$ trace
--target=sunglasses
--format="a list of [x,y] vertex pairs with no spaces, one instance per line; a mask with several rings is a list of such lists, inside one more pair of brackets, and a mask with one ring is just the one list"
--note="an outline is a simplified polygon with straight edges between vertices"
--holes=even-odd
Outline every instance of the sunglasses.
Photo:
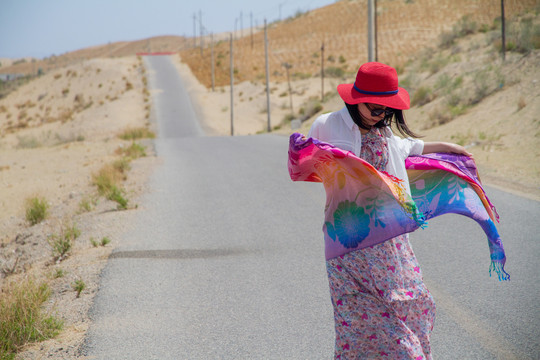
[[365,105],[370,112],[372,117],[376,117],[379,116],[384,113],[384,116],[387,117],[393,115],[394,111],[395,110],[390,108],[382,109],[372,109],[367,102]]

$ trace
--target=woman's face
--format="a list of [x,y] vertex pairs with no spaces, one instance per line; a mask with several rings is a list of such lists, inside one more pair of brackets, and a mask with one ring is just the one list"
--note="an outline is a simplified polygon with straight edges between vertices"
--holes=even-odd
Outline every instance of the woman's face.
[[378,115],[374,116],[371,111],[378,110],[386,110],[387,107],[382,105],[366,103],[358,103],[358,109],[360,114],[364,120],[366,125],[373,126],[380,121],[385,117],[385,112],[383,111]]

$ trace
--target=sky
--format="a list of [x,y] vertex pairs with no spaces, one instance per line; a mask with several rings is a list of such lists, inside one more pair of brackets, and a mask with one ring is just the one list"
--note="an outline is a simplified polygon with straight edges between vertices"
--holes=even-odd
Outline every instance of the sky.
[[209,33],[217,33],[250,28],[251,18],[254,26],[263,24],[265,18],[269,22],[293,16],[299,11],[306,12],[332,3],[336,0],[99,0],[0,0],[0,58],[15,58],[30,57],[43,58],[110,42],[139,40],[155,36],[165,35],[194,36],[194,16],[196,16],[195,29],[199,35],[199,15],[204,29]]

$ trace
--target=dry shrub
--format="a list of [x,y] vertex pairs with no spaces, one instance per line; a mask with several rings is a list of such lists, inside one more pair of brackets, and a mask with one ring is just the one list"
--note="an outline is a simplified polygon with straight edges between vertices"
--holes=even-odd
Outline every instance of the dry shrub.
[[26,111],[24,110],[20,112],[19,111],[18,120],[24,120],[27,116],[28,115]]
[[67,122],[73,119],[73,111],[72,109],[68,109],[63,111],[59,114],[59,115],[57,119],[63,123]]
[[431,89],[431,88],[424,86],[422,86],[415,90],[413,96],[411,100],[411,106],[422,106],[432,101],[435,97],[435,95]]
[[46,283],[36,284],[34,280],[27,279],[21,282],[12,281],[6,284],[2,290],[0,298],[0,338],[0,359],[10,359],[14,358],[16,353],[26,344],[45,340],[57,336],[63,325],[61,321],[46,313],[42,309],[42,305],[49,299],[51,292]]
[[430,121],[423,126],[423,130],[426,130],[438,126],[445,124],[453,120],[454,116],[447,106],[443,107],[439,107],[432,111],[429,115]]
[[119,183],[124,180],[125,176],[119,169],[111,164],[107,164],[100,169],[97,173],[93,174],[92,179],[92,183],[97,187],[99,194],[103,196],[107,196],[110,192],[113,187],[118,186]]
[[526,103],[525,99],[522,97],[520,97],[518,101],[517,107],[518,105],[518,111],[522,110],[527,104]]
[[310,97],[304,106],[300,108],[299,112],[300,116],[300,120],[303,122],[310,118],[319,112],[323,109],[323,105],[321,103],[319,98],[317,97]]
[[48,239],[49,244],[52,249],[52,254],[55,261],[59,262],[66,258],[72,250],[74,241],[80,236],[81,232],[77,226],[73,223],[67,223],[67,222],[62,225],[59,233],[50,235]]
[[26,219],[32,226],[42,221],[46,218],[48,214],[48,210],[49,206],[47,200],[43,197],[34,197],[26,199]]
[[111,164],[106,165],[100,169],[100,171],[92,176],[93,185],[97,187],[99,194],[110,200],[115,201],[118,205],[118,209],[127,209],[128,201],[124,196],[125,192],[121,187],[120,183],[126,179],[126,175],[125,173],[129,168],[129,162],[130,158],[124,158],[123,160],[117,161]]
[[133,142],[132,143],[129,147],[120,147],[116,150],[116,154],[121,155],[129,159],[130,160],[135,159],[146,156],[145,147],[137,143]]
[[[124,140],[135,140],[145,138],[155,138],[155,133],[154,133],[147,128],[145,127],[139,127],[137,128],[129,128],[119,135],[119,139],[120,138]],[[147,111],[149,108],[148,104],[145,108]]]

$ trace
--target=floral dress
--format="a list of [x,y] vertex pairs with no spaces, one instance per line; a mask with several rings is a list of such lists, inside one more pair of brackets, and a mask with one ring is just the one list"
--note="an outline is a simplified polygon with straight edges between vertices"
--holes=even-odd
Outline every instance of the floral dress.
[[[335,359],[415,359],[432,359],[429,340],[435,317],[435,305],[431,295],[423,282],[421,270],[409,242],[408,235],[401,235],[377,245],[354,251],[327,261],[327,270],[334,313],[336,338],[335,347]],[[361,157],[379,170],[385,170],[388,160],[388,145],[378,129],[374,128],[362,138]]]

